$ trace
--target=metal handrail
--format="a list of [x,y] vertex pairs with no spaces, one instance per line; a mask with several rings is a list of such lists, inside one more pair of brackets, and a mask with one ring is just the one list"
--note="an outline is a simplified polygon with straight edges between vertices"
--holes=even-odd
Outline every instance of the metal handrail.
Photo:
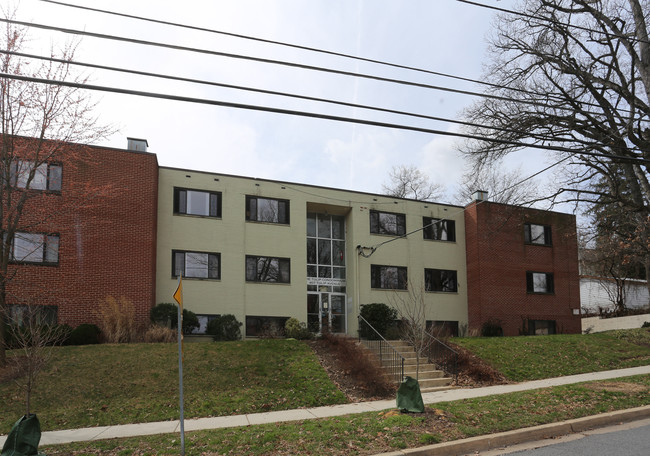
[[[390,377],[397,383],[401,382],[404,378],[404,369],[405,359],[398,350],[393,347],[364,317],[360,315],[358,316],[359,324],[359,329],[358,333],[360,342],[363,342],[366,347],[378,354],[381,367],[387,367]],[[361,326],[363,322],[378,339],[374,340],[362,337]]]
[[427,345],[427,359],[429,363],[436,365],[450,375],[456,380],[458,373],[458,352],[456,351],[434,336],[430,332],[426,332],[430,339],[429,343]]

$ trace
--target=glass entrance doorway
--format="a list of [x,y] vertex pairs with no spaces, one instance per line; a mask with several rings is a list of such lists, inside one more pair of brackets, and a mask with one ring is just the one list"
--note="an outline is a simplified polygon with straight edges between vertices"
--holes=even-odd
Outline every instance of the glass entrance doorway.
[[333,333],[346,333],[345,305],[346,295],[342,293],[320,292],[309,292],[307,302],[307,316],[308,328],[315,333],[319,333],[324,330],[328,330]]
[[345,333],[347,329],[346,314],[346,273],[345,218],[341,216],[317,213],[307,213],[307,301],[308,327],[313,332],[319,333],[324,330],[328,330],[334,333]]

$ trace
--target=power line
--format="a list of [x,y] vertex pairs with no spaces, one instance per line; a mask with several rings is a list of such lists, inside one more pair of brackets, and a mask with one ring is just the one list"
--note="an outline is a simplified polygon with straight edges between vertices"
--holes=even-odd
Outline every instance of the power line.
[[[101,39],[111,40],[141,45],[159,47],[169,49],[237,59],[253,61],[315,71],[392,83],[447,92],[492,99],[502,101],[518,103],[545,108],[548,108],[548,101],[539,101],[513,98],[504,96],[458,89],[435,85],[421,83],[399,79],[389,78],[363,73],[358,73],[279,60],[229,53],[152,41],[98,33],[15,20],[0,18],[0,22],[22,26],[57,31],[62,33],[86,36]],[[548,94],[538,94],[531,92],[526,92],[532,95],[542,97],[548,97]],[[598,105],[588,102],[582,102],[587,106],[598,107]],[[504,89],[515,90],[504,86],[500,86]],[[557,109],[566,110],[569,108],[558,107]]]
[[[242,39],[277,45],[346,58],[390,67],[397,68],[454,79],[469,82],[494,88],[508,90],[537,97],[547,97],[548,95],[520,88],[515,88],[480,80],[400,64],[362,57],[344,53],[274,40],[222,31],[207,28],[123,13],[73,4],[52,0],[37,0],[52,4],[133,19],[192,30],[235,37]],[[546,106],[543,103],[480,93],[464,91],[463,94],[504,100],[541,106]],[[586,106],[599,107],[595,103],[583,102]],[[427,87],[438,90],[446,90],[437,86]],[[358,74],[351,74],[361,77],[366,77]],[[504,9],[493,8],[498,10],[509,11]],[[478,2],[475,6],[482,6]],[[471,4],[474,2],[466,2]]]
[[[496,84],[485,81],[479,80],[421,68],[374,59],[328,50],[296,44],[246,35],[228,32],[207,28],[174,22],[156,19],[85,6],[71,4],[59,1],[51,0],[37,0],[42,2],[85,10],[148,22],[192,30],[227,36],[270,44],[313,52],[356,60],[390,67],[402,69],[469,82],[481,85],[490,86],[496,88],[504,88]],[[523,89],[511,89],[518,91],[523,91]]]
[[378,127],[404,130],[432,134],[484,141],[516,147],[529,148],[569,153],[573,155],[580,154],[636,163],[650,163],[648,159],[615,155],[565,147],[525,143],[520,142],[447,131],[413,126],[331,115],[263,106],[229,102],[224,101],[134,90],[66,81],[61,81],[4,73],[0,73],[0,78],[10,79],[52,85],[97,91],[130,95],[152,98],[242,109],[335,121],[359,124]]
[[[293,98],[349,107],[431,120],[508,133],[518,133],[518,131],[504,127],[483,125],[465,121],[385,108],[303,95],[242,86],[197,79],[117,67],[63,59],[54,57],[48,57],[0,49],[0,53],[25,58],[42,60],[69,65],[81,66],[87,68],[119,72],[136,75],[198,84],[277,96]],[[541,137],[535,134],[530,134],[531,138],[538,140],[543,140],[557,142],[564,142],[563,139]],[[573,140],[584,145],[594,145],[583,140]]]

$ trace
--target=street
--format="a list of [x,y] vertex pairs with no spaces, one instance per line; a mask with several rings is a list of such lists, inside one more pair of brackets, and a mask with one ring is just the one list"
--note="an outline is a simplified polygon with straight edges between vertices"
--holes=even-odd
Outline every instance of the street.
[[638,421],[602,428],[565,436],[558,438],[526,443],[502,449],[493,450],[479,453],[481,456],[514,455],[539,456],[548,456],[567,455],[576,456],[587,455],[591,456],[596,455],[639,456],[647,456],[650,452],[650,418]]

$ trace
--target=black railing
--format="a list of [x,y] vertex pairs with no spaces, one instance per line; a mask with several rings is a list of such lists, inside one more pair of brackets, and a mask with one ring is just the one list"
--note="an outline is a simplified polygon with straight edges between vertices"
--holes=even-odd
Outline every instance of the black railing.
[[435,365],[456,380],[458,372],[458,352],[457,352],[446,344],[429,333],[427,333],[430,338],[427,345],[427,354],[426,354],[428,362]]
[[374,352],[378,356],[381,366],[385,368],[389,377],[397,383],[401,382],[404,378],[404,369],[405,359],[363,316],[358,316],[359,326],[359,341],[363,343],[366,347]]

